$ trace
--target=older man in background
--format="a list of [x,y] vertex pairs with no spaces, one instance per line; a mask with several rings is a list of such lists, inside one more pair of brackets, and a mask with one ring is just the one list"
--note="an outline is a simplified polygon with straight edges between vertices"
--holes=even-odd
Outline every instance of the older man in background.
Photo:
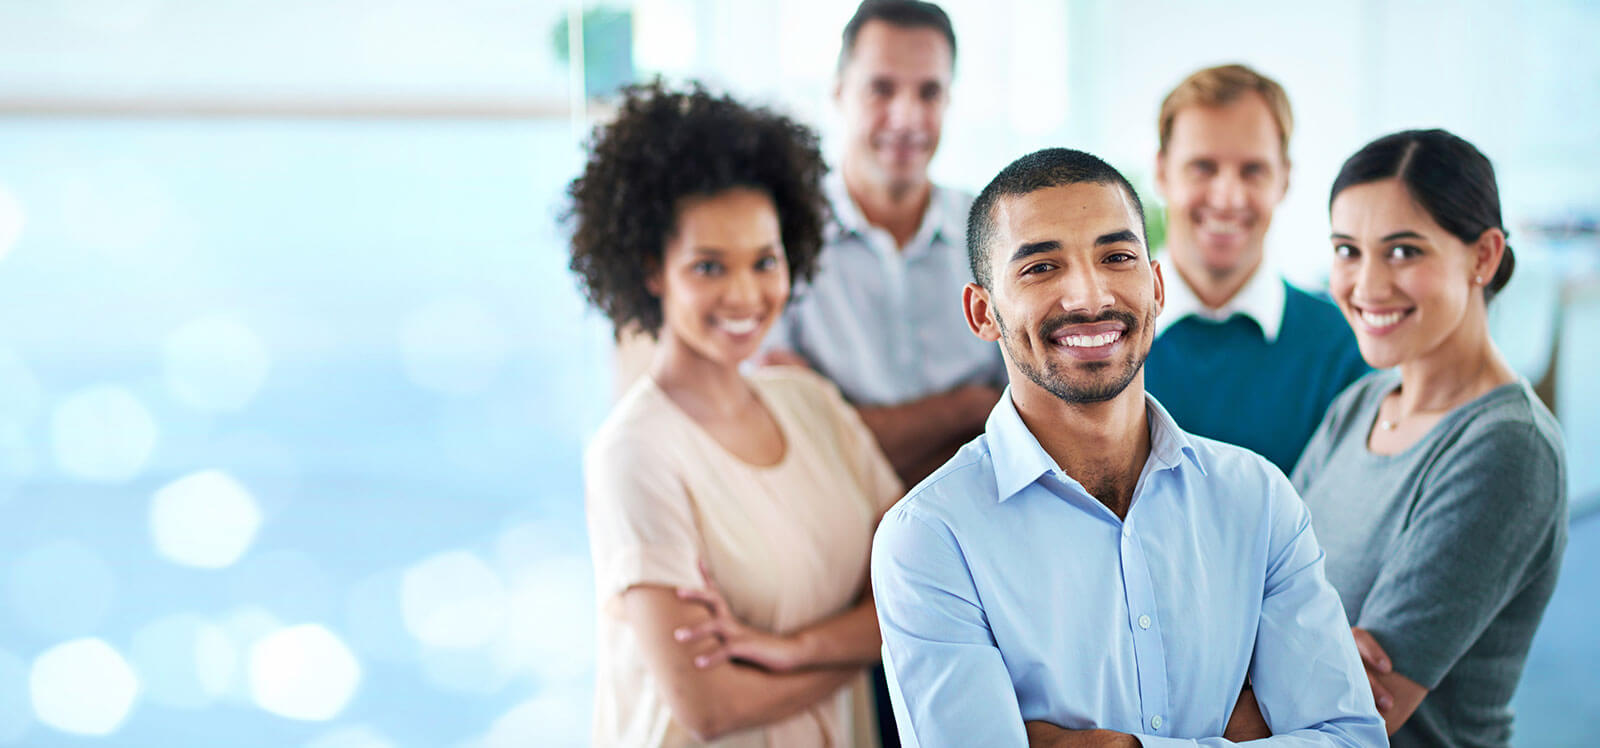
[[[1286,473],[1290,472],[1333,398],[1367,370],[1350,329],[1332,303],[1291,286],[1273,268],[1264,247],[1274,210],[1287,194],[1290,166],[1288,146],[1294,123],[1288,99],[1280,84],[1240,64],[1198,70],[1180,84],[1164,99],[1158,122],[1157,188],[1167,203],[1167,302],[1147,364],[1147,386],[1185,430],[1242,446],[1265,456]],[[1312,251],[1327,251],[1319,240]]]
[[824,185],[835,212],[815,278],[796,297],[767,340],[766,362],[810,365],[835,382],[860,413],[907,487],[915,484],[977,434],[997,398],[1005,370],[996,348],[967,334],[960,297],[968,276],[963,237],[971,196],[931,182],[927,169],[938,147],[954,69],[956,40],[948,15],[935,4],[910,0],[866,0],[844,28],[834,95],[844,126],[844,156]]

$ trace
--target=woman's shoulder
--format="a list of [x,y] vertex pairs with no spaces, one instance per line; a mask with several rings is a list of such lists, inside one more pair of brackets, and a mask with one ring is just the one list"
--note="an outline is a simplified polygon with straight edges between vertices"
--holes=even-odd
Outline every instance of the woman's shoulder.
[[1562,462],[1565,451],[1560,427],[1554,416],[1524,379],[1518,380],[1495,389],[1466,405],[1453,416],[1455,424],[1449,435],[1451,442],[1458,446],[1473,446],[1475,451],[1494,451],[1517,450],[1534,456],[1543,455]]
[[589,441],[585,454],[586,463],[600,459],[611,460],[635,459],[658,451],[656,447],[669,441],[668,437],[677,430],[677,414],[672,412],[672,405],[648,376],[642,376],[618,399]]
[[1525,381],[1520,380],[1493,390],[1451,414],[1451,425],[1438,435],[1422,480],[1429,484],[1450,483],[1452,477],[1470,478],[1459,485],[1472,485],[1472,492],[1501,497],[1507,509],[1526,513],[1540,506],[1551,512],[1563,512],[1566,483],[1565,450],[1560,430],[1554,418]]

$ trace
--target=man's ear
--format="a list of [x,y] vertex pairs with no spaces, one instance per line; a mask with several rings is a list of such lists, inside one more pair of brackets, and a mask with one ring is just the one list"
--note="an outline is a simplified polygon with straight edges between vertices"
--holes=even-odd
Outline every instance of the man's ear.
[[965,315],[970,330],[979,338],[991,342],[998,341],[1001,336],[997,320],[992,307],[989,290],[975,283],[966,283],[963,292],[963,299]]

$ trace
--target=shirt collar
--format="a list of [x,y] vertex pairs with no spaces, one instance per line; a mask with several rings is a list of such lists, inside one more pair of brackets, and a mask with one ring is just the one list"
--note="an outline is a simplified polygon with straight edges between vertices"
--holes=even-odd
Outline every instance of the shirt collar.
[[1203,303],[1173,266],[1165,276],[1165,305],[1155,324],[1157,337],[1179,320],[1192,315],[1219,322],[1224,321],[1236,314],[1247,316],[1256,322],[1268,343],[1274,342],[1281,328],[1287,294],[1281,275],[1264,259],[1242,288],[1219,309],[1211,309]]
[[[954,193],[935,184],[931,188],[928,205],[917,231],[907,246],[908,252],[931,245],[936,238],[964,247],[967,216],[955,204]],[[823,178],[823,190],[833,210],[834,219],[825,228],[825,239],[831,243],[848,234],[864,235],[875,228],[866,219],[849,193],[840,170],[834,170]]]
[[[1059,467],[1043,448],[1022,420],[1011,398],[1011,390],[1008,386],[986,422],[985,437],[994,471],[999,501],[1003,502],[1043,476],[1058,471]],[[1206,471],[1190,439],[1155,398],[1146,393],[1145,397],[1152,438],[1149,469],[1178,469],[1186,456],[1204,476]]]

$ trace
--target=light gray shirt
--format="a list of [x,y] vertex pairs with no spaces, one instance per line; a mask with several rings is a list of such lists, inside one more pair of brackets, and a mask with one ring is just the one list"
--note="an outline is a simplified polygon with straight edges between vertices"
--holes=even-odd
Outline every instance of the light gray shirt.
[[1366,446],[1382,399],[1399,385],[1399,373],[1383,370],[1357,381],[1334,401],[1294,471],[1293,482],[1311,510],[1313,526],[1327,553],[1326,574],[1339,593],[1352,625],[1368,630],[1389,655],[1396,671],[1430,690],[1418,709],[1391,739],[1394,746],[1508,746],[1511,739],[1511,701],[1535,632],[1554,587],[1567,536],[1565,451],[1557,422],[1524,381],[1504,385],[1449,413],[1421,440],[1396,456],[1373,454]]
[[1005,373],[997,344],[978,339],[967,327],[961,292],[971,277],[965,246],[965,227],[973,197],[955,190],[934,186],[919,230],[903,249],[886,230],[869,224],[847,193],[842,177],[835,171],[823,183],[836,216],[825,229],[825,243],[813,281],[798,287],[785,313],[765,339],[763,348],[789,350],[802,355],[857,405],[895,405],[968,384],[1004,385]]

